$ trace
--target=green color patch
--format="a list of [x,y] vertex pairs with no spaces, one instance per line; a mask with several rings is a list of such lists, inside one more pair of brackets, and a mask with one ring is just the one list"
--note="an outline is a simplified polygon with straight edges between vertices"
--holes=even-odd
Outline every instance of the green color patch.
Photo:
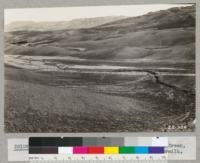
[[133,154],[134,152],[134,147],[119,147],[119,153],[122,154]]

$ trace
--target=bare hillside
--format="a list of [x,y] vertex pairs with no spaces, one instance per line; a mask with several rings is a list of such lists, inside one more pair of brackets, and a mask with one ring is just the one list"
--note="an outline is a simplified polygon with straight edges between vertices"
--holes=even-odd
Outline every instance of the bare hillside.
[[115,132],[190,131],[194,131],[195,127],[195,13],[195,6],[175,8],[161,11],[149,13],[145,15],[137,17],[127,17],[117,20],[112,18],[94,19],[83,19],[65,24],[59,30],[59,26],[50,25],[51,29],[44,27],[47,30],[38,31],[37,28],[41,28],[41,24],[36,24],[32,27],[26,26],[27,30],[20,27],[23,23],[17,27],[17,31],[5,32],[5,130],[8,132]]

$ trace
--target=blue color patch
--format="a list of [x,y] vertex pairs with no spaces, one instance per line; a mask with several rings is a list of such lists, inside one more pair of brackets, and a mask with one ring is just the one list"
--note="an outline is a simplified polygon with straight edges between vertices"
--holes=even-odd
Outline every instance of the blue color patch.
[[136,148],[135,146],[134,152],[137,154],[148,154],[149,152],[148,148],[149,149],[150,148],[143,146],[137,146]]

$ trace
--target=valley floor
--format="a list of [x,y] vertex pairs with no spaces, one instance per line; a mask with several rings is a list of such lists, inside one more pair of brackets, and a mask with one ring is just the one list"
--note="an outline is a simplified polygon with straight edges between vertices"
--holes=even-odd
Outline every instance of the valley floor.
[[60,72],[39,72],[39,71],[16,68],[9,66],[5,66],[5,128],[6,132],[139,132],[162,131],[193,131],[195,127],[194,121],[195,119],[195,100],[194,85],[195,77],[190,75],[172,76],[165,75],[161,77],[156,73],[141,70],[139,74],[131,74],[94,73],[82,73],[80,70],[75,73],[70,71]]

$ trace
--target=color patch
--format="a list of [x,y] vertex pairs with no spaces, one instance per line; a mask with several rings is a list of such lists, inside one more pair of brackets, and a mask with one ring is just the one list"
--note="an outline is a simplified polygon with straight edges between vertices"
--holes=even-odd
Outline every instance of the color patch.
[[88,147],[73,147],[73,154],[87,154],[88,152]]
[[119,152],[119,147],[104,147],[104,154],[118,154]]
[[119,153],[122,154],[133,154],[134,152],[134,147],[119,147]]
[[71,147],[59,147],[58,149],[58,153],[61,154],[73,154],[73,148]]
[[104,147],[88,147],[88,154],[104,154]]
[[159,154],[164,153],[164,147],[149,147],[149,153],[152,154]]
[[41,154],[58,154],[58,147],[42,147]]
[[134,153],[137,154],[148,154],[149,152],[149,148],[147,147],[141,146],[140,148],[139,146],[134,148]]

